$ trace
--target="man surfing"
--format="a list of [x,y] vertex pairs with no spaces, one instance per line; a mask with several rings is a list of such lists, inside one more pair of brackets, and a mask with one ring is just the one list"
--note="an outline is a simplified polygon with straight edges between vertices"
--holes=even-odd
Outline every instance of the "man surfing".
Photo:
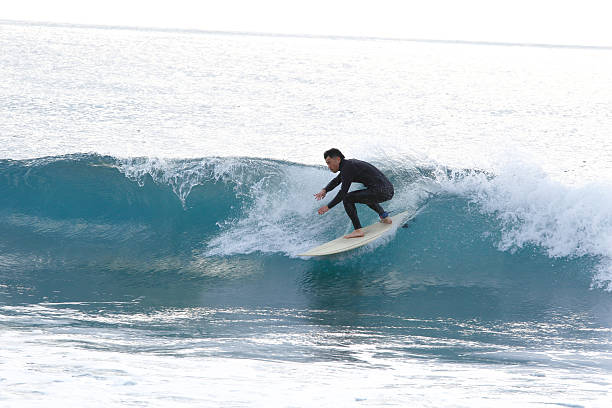
[[[355,230],[343,238],[355,238],[365,236],[357,213],[355,203],[363,203],[378,213],[382,223],[392,224],[389,214],[378,204],[392,199],[394,192],[393,186],[384,174],[370,163],[354,159],[345,159],[344,155],[336,147],[324,152],[324,159],[329,169],[334,173],[341,172],[318,193],[313,194],[317,201],[323,199],[327,193],[341,184],[341,189],[333,199],[326,205],[318,209],[318,213],[322,215],[341,201],[343,202],[345,210],[352,222]],[[367,188],[359,190],[348,192],[352,182],[361,183]]]

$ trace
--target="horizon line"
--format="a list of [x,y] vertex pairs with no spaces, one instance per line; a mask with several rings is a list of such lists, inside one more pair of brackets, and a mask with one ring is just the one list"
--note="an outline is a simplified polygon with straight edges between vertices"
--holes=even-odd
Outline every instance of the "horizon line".
[[49,22],[45,21],[35,21],[0,19],[0,25],[26,25],[63,28],[84,28],[106,30],[146,31],[157,32],[167,32],[218,35],[254,36],[263,37],[299,38],[318,39],[345,40],[357,41],[361,40],[370,41],[389,41],[446,44],[476,45],[495,46],[518,47],[553,48],[575,49],[612,50],[612,46],[598,45],[539,43],[501,41],[467,40],[435,39],[368,36],[342,35],[306,34],[262,32],[212,30],[189,28],[175,28],[117,25]]

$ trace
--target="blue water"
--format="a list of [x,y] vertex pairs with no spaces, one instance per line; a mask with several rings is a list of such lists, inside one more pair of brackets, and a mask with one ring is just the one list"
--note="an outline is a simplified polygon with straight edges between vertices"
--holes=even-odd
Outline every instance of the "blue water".
[[[248,194],[250,180],[275,177],[268,188],[257,192],[272,194],[281,185],[293,182],[283,178],[282,170],[303,169],[301,164],[248,159],[248,168],[240,172],[240,178],[216,179],[214,165],[207,165],[205,159],[178,162],[197,166],[200,178],[183,203],[170,185],[154,181],[150,174],[137,180],[125,176],[120,159],[94,155],[78,155],[27,161],[2,160],[2,256],[3,300],[4,304],[83,302],[131,302],[119,308],[134,313],[152,308],[187,307],[324,310],[328,320],[346,319],[346,326],[365,326],[394,334],[412,334],[411,327],[395,327],[395,318],[442,319],[445,326],[450,321],[479,321],[490,326],[518,319],[556,324],[569,321],[569,336],[608,322],[612,299],[607,291],[591,289],[599,256],[553,259],[534,244],[513,252],[496,249],[501,222],[474,209],[466,197],[444,192],[423,196],[418,217],[399,230],[394,238],[380,246],[330,258],[304,259],[282,251],[258,249],[244,254],[210,255],[208,244],[249,216],[256,198]],[[433,181],[428,169],[415,169],[411,173],[394,175],[390,181],[410,188]],[[317,243],[343,231],[332,225],[317,232]],[[456,358],[466,351],[444,348],[426,353]],[[200,326],[181,328],[176,334],[195,336],[200,333]],[[477,330],[469,335],[451,334],[455,337],[485,341]],[[285,221],[307,227],[308,220],[297,217]],[[225,330],[241,332],[240,324]],[[287,325],[300,327],[300,320]],[[225,219],[230,226],[218,226]]]
[[[523,136],[523,113],[492,111],[486,120],[481,99],[465,105],[470,96],[480,96],[494,72],[529,83],[522,70],[534,70],[547,89],[557,82],[527,62],[535,50],[459,44],[435,45],[359,41],[164,33],[4,24],[1,41],[29,50],[21,60],[13,50],[1,62],[11,81],[26,90],[18,103],[9,97],[17,88],[3,86],[1,132],[0,185],[0,406],[66,405],[207,406],[491,406],[609,406],[612,380],[612,213],[608,205],[612,190],[605,161],[609,146],[598,138],[611,116],[599,110],[610,99],[598,93],[574,120],[576,128],[594,130],[583,151],[571,148],[585,140],[579,132],[557,144],[550,142],[567,129],[566,111],[579,102],[574,84],[567,84],[568,99],[554,109],[529,90],[501,89],[523,98],[511,103],[536,109],[533,127],[548,125],[552,134],[533,139]],[[351,230],[341,207],[319,217],[313,196],[332,176],[318,157],[333,141],[312,136],[322,122],[333,130],[332,120],[352,115],[365,131],[378,132],[367,118],[380,117],[379,127],[397,133],[381,140],[341,133],[332,143],[376,164],[394,183],[396,195],[385,207],[392,211],[415,210],[418,215],[388,237],[350,253],[324,258],[303,258],[297,254]],[[443,61],[448,50],[458,65],[450,74],[486,84],[471,91],[459,84],[424,98],[428,101],[443,99],[451,105],[419,106],[419,89],[397,91],[405,79],[395,76],[394,85],[366,68],[381,55],[391,58],[381,71],[406,73],[397,49],[424,65],[408,68],[432,84],[449,72]],[[95,60],[86,52],[80,63],[76,49],[97,55],[124,55],[111,63],[126,71],[125,78],[103,75],[98,89],[76,90],[66,83],[96,75]],[[459,120],[452,137],[432,130],[442,125],[436,115],[456,111],[508,132],[507,137],[469,132],[474,122]],[[322,89],[347,95],[363,79],[362,93],[375,95],[387,85],[391,101],[372,107],[362,100],[347,114],[344,99],[330,100]],[[157,102],[149,106],[116,104],[123,94],[144,102],[142,91],[153,94],[157,81],[186,98],[169,107]],[[392,100],[412,103],[403,114],[420,116],[424,135],[399,136]],[[163,81],[172,64],[152,61],[155,55],[173,55],[172,46],[182,42],[193,44],[181,57],[185,76]],[[304,77],[305,106],[283,92],[287,71],[299,77],[311,68],[319,69],[316,79]],[[64,73],[22,69],[32,62],[61,61],[52,51],[75,61]],[[211,77],[222,82],[205,113],[184,110],[214,86],[202,79]],[[593,50],[543,49],[539,52],[570,63],[574,52],[593,59]],[[259,49],[272,74],[262,78],[243,55],[252,54]],[[460,71],[472,63],[456,56],[464,52],[490,63],[471,76]],[[184,121],[185,127],[167,127],[154,134],[145,119]],[[228,57],[218,66],[200,58],[202,49]],[[519,65],[501,74],[491,52]],[[287,106],[302,113],[291,122],[278,122]],[[72,99],[114,101],[97,106],[77,107]],[[235,131],[240,114],[252,115],[252,126]],[[184,92],[195,77],[206,83],[193,95]],[[364,223],[376,222],[376,215],[365,207],[358,209]],[[128,71],[129,65],[144,58],[147,73]],[[576,73],[593,89],[590,66]],[[492,144],[508,139],[498,150],[478,150],[479,143]],[[333,85],[343,69],[359,77]],[[275,114],[271,122],[251,110],[258,106]],[[294,57],[303,51],[315,60],[288,59],[282,50]],[[108,118],[105,127],[98,121],[86,127],[87,117]],[[338,108],[322,115],[314,105]],[[169,46],[155,54],[155,40]],[[585,154],[598,166],[582,166]],[[351,52],[363,46],[361,61]],[[60,107],[43,107],[46,98]],[[227,104],[228,99],[243,101],[244,105]]]

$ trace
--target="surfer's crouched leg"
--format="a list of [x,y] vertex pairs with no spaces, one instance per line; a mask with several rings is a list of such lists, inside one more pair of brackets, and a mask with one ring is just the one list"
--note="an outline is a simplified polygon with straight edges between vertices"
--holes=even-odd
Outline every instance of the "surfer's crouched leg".
[[357,212],[356,208],[355,203],[352,199],[351,194],[353,193],[347,193],[343,199],[343,204],[346,212],[353,224],[355,231],[362,228]]
[[387,201],[393,197],[394,191],[392,186],[385,186],[385,187],[377,190],[371,189],[365,189],[353,191],[346,194],[343,200],[344,207],[356,230],[362,227],[361,226],[357,213],[355,203],[362,203],[367,205],[379,214],[382,222],[391,223],[391,220],[388,213],[381,207],[379,203]]

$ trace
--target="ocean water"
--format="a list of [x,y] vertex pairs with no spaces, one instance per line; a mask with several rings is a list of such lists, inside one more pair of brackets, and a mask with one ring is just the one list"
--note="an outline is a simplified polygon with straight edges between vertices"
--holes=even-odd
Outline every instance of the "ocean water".
[[[491,407],[609,407],[612,402],[612,212],[612,49],[443,43],[39,25],[3,21],[0,30],[0,406],[287,407],[354,406]],[[419,215],[387,237],[358,250],[334,257],[307,259],[296,254],[351,230],[341,206],[320,217],[313,195],[331,179],[321,153],[331,147],[376,164],[393,182],[397,195],[384,206],[391,211],[416,210]],[[375,213],[359,207],[362,222],[375,222]]]

